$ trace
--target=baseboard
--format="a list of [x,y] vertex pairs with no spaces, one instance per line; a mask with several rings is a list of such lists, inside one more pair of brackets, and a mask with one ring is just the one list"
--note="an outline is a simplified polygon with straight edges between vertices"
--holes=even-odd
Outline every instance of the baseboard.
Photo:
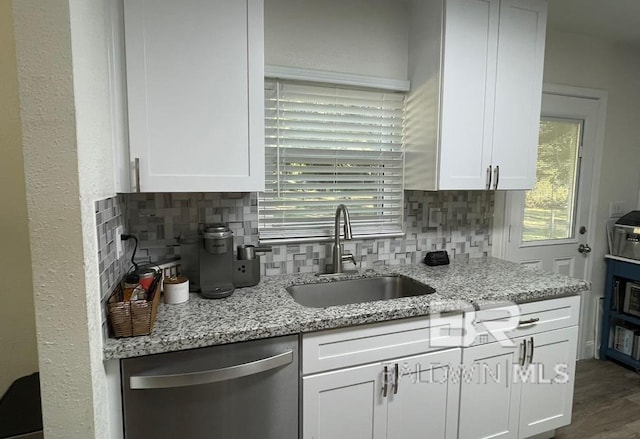
[[528,437],[527,439],[551,439],[555,437],[555,435],[556,431],[554,430],[547,432]]
[[595,346],[595,342],[593,341],[587,341],[583,347],[582,351],[582,355],[580,359],[591,359],[595,357],[596,351]]

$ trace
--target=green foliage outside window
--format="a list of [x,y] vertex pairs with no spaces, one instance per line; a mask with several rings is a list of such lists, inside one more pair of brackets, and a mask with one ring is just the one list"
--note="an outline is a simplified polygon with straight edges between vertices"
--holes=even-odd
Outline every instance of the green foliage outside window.
[[577,157],[581,125],[575,121],[564,121],[556,119],[541,120],[540,129],[537,168],[537,182],[534,189],[527,192],[525,204],[523,231],[523,241],[530,241],[567,238],[573,236],[572,219],[574,211],[576,178],[577,174]]

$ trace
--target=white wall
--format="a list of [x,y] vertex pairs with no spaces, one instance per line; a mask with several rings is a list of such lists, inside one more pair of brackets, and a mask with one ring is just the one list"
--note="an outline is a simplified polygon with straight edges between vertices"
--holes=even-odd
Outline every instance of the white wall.
[[2,154],[0,161],[0,201],[3,207],[0,216],[0,229],[3,233],[0,255],[0,299],[2,303],[0,307],[0,397],[14,380],[38,370],[30,252],[26,202],[18,94],[17,71],[13,30],[12,5],[10,0],[0,0],[0,79],[0,150]]
[[638,128],[640,124],[640,49],[618,45],[594,38],[576,34],[554,31],[549,31],[547,37],[544,77],[546,83],[562,84],[606,90],[608,94],[606,126],[600,185],[597,197],[598,201],[595,229],[596,241],[591,244],[593,251],[590,256],[593,265],[592,276],[591,318],[585,320],[590,324],[587,341],[594,340],[593,327],[596,297],[603,295],[606,266],[603,257],[607,250],[606,236],[604,224],[609,215],[609,203],[613,201],[623,201],[627,210],[635,209],[638,198],[638,189],[640,182],[640,169]]
[[305,68],[406,80],[407,76],[408,42],[408,12],[406,3],[394,0],[265,0],[265,64]]
[[104,7],[102,0],[66,0],[62,1],[18,0],[14,2],[14,15],[30,235],[45,434],[47,438],[72,438],[109,437],[108,404],[105,373],[102,361],[102,336],[94,201],[99,198],[113,195],[113,173],[109,110]]

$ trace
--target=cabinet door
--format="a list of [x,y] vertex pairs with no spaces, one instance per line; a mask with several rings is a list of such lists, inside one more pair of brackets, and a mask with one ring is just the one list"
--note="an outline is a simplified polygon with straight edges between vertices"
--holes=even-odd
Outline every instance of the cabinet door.
[[[386,435],[386,420],[387,398],[383,397],[382,390],[384,374],[384,366],[378,363],[329,372],[303,378],[302,418],[303,428],[302,439],[384,439]],[[392,390],[389,383],[388,391]]]
[[458,403],[460,384],[455,378],[461,359],[461,350],[457,348],[392,361],[398,365],[399,375],[397,387],[393,386],[389,396],[387,423],[387,439],[457,439]]
[[[520,412],[519,438],[525,438],[561,427],[569,424],[571,420],[577,348],[577,342],[578,326],[540,333],[527,339],[531,373],[522,384]],[[531,340],[533,340],[533,352],[531,356]]]
[[460,400],[459,433],[459,439],[501,438],[506,439],[516,439],[518,435],[518,421],[520,394],[521,386],[513,384],[512,374],[523,352],[522,341],[516,339],[513,346],[504,346],[498,342],[463,349],[463,360],[460,372],[461,388]]
[[498,40],[499,0],[446,0],[444,46],[442,80],[442,97],[439,172],[439,189],[485,189],[487,178],[486,173],[491,157],[491,150],[496,61]]
[[[547,0],[502,0],[500,11],[500,35],[498,45],[497,70],[495,96],[495,111],[493,131],[493,152],[491,162],[494,168],[499,165],[499,180],[498,189],[532,189],[536,181],[536,163],[542,92],[542,86],[547,7]],[[498,176],[494,174],[494,183]]]
[[130,154],[132,162],[139,160],[139,190],[147,192],[173,191],[258,191],[264,189],[263,7],[262,0],[124,0],[124,7]]

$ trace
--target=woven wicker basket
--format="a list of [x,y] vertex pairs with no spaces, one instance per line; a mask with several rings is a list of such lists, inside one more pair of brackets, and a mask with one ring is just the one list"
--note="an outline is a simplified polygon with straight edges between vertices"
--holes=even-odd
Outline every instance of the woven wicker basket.
[[107,303],[109,319],[114,337],[124,337],[148,335],[153,331],[157,310],[160,300],[161,291],[160,293],[161,282],[157,282],[151,300],[118,301],[119,296],[118,289],[112,293]]

